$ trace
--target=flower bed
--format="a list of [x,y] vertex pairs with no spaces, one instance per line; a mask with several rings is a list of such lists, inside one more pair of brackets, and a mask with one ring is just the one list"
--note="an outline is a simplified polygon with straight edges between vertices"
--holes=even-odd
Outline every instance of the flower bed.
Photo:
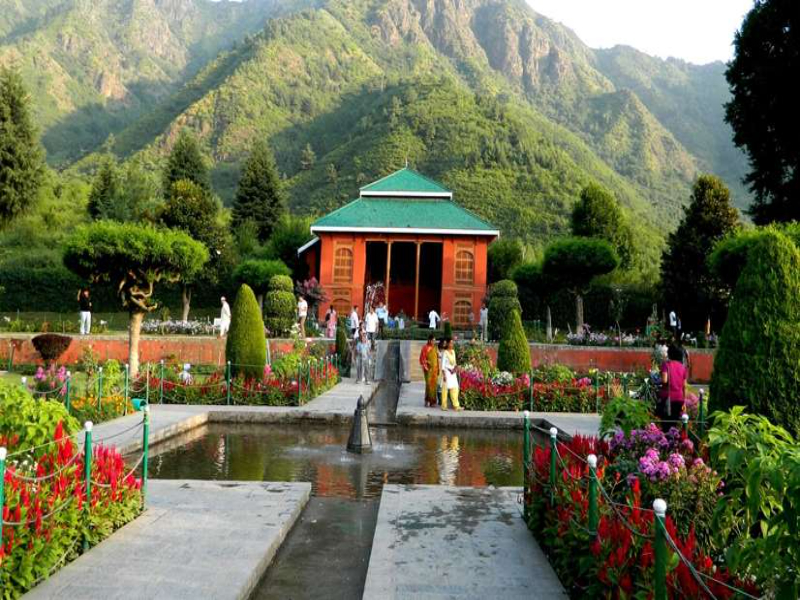
[[77,424],[58,403],[36,401],[20,389],[1,386],[0,391],[0,444],[6,446],[9,452],[4,479],[5,498],[2,508],[3,523],[0,550],[0,598],[16,598],[80,554],[83,544],[94,545],[139,514],[142,503],[141,483],[129,469],[120,454],[114,450],[100,446],[94,448],[90,480],[94,482],[89,495],[86,490],[83,453],[79,451],[75,434],[81,434]]
[[[654,513],[649,508],[655,498],[667,498],[668,514],[664,521],[667,538],[667,595],[671,598],[733,598],[734,594],[729,585],[757,595],[753,586],[732,576],[721,561],[722,554],[712,541],[712,513],[724,488],[721,479],[698,453],[693,443],[674,429],[664,433],[654,426],[635,431],[628,436],[620,433],[608,442],[577,436],[567,444],[557,444],[557,474],[554,487],[550,485],[551,447],[535,447],[530,457],[525,496],[525,504],[528,523],[573,598],[650,598],[654,589]],[[596,533],[588,530],[589,498],[588,485],[590,474],[586,459],[589,453],[597,455],[598,507],[599,518]]]

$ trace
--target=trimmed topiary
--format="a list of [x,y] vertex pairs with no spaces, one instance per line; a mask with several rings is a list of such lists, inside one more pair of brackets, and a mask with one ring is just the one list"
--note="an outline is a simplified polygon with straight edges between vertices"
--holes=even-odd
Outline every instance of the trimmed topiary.
[[767,416],[775,425],[782,425],[794,434],[800,433],[800,405],[797,401],[800,396],[800,251],[785,235],[771,231],[759,237],[748,251],[745,266],[736,284],[727,320],[722,331],[719,347],[716,353],[711,383],[710,408],[726,410],[735,405],[745,404],[749,410]]
[[295,322],[296,300],[293,291],[293,285],[290,277],[281,275],[270,278],[269,290],[264,299],[264,321],[271,336],[277,337],[287,335]]
[[226,342],[226,360],[231,363],[232,375],[235,377],[241,375],[248,379],[255,378],[260,380],[263,376],[263,370],[266,363],[266,347],[263,326],[257,301],[251,288],[244,283],[239,289],[234,302],[231,313],[231,323]]
[[531,372],[531,362],[530,351],[522,323],[519,311],[511,310],[498,349],[497,368],[502,371],[506,371],[518,375]]
[[517,286],[512,280],[502,280],[493,285],[490,290],[489,313],[489,322],[488,327],[490,340],[499,340],[503,338],[503,332],[513,312],[521,313],[521,307],[518,298],[518,293]]
[[71,337],[53,333],[46,333],[33,337],[31,341],[33,346],[45,361],[55,361],[67,350],[71,343],[72,339]]
[[450,321],[444,321],[443,333],[443,337],[446,339],[453,339],[453,334],[452,325]]
[[348,340],[346,319],[340,316],[337,321],[336,338],[336,350],[339,360],[339,365],[342,376],[349,374],[350,356],[350,348]]

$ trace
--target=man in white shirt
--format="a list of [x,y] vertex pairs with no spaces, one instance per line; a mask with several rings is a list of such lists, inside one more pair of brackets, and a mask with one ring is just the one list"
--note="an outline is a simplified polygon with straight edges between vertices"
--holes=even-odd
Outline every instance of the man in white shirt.
[[303,296],[299,296],[297,307],[298,312],[299,324],[299,328],[300,336],[304,338],[306,337],[305,330],[305,322],[307,317],[308,309],[308,305],[306,301]]
[[481,341],[487,341],[488,333],[488,323],[489,311],[485,303],[482,303],[481,305],[479,317],[480,335]]
[[225,297],[221,297],[220,329],[220,337],[225,337],[227,334],[230,327],[231,319],[231,310],[229,305],[227,302]]
[[388,306],[386,306],[381,302],[378,306],[376,313],[379,320],[379,330],[382,336],[383,330],[387,325],[388,323],[389,315]]
[[365,317],[365,328],[367,336],[371,343],[375,343],[374,342],[379,325],[379,320],[374,308],[375,307],[370,307],[369,311]]
[[355,336],[359,328],[359,323],[358,308],[357,306],[353,306],[352,310],[349,317],[349,326],[351,331],[351,335]]
[[437,329],[438,323],[441,319],[437,312],[432,308],[428,315],[429,321],[429,329]]
[[669,314],[669,325],[674,337],[677,338],[678,328],[678,318],[676,313],[673,309]]

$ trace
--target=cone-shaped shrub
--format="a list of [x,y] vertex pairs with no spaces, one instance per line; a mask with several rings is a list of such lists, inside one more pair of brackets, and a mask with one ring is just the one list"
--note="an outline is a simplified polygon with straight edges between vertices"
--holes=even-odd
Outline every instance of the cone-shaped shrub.
[[264,319],[271,336],[282,336],[288,333],[295,321],[296,301],[293,291],[293,285],[290,276],[277,275],[271,278],[269,284],[269,291],[266,295],[264,302]]
[[450,321],[449,320],[444,322],[443,334],[445,339],[452,339],[453,337],[452,325]]
[[490,291],[489,314],[489,337],[493,340],[499,340],[504,337],[503,332],[511,317],[511,312],[516,312],[521,313],[521,307],[518,298],[518,290],[516,284],[510,280],[501,280],[493,285]]
[[263,326],[257,301],[251,288],[243,283],[237,294],[231,312],[231,323],[226,342],[226,360],[231,362],[233,376],[243,375],[247,378],[254,378],[261,379],[266,361],[266,347]]
[[346,319],[340,316],[337,321],[336,338],[336,350],[339,360],[340,374],[345,375],[349,373],[350,355],[350,350],[348,340]]
[[738,404],[747,406],[748,410],[764,415],[777,425],[782,425],[795,434],[800,433],[800,313],[800,251],[785,235],[775,232],[769,232],[760,237],[748,251],[745,265],[736,285],[727,320],[722,331],[720,344],[715,357],[710,400],[711,408],[724,410]]
[[530,351],[522,323],[519,311],[511,309],[498,349],[497,368],[502,371],[507,371],[513,374],[518,375],[531,372],[531,362]]

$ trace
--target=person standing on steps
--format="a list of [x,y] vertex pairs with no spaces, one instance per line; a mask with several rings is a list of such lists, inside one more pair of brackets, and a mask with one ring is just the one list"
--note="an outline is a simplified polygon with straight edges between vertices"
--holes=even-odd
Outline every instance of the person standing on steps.
[[480,310],[479,317],[480,337],[481,341],[486,342],[488,338],[488,323],[489,311],[487,307],[485,302],[482,302]]
[[329,338],[335,338],[337,325],[338,315],[334,307],[330,307],[328,312],[326,315],[326,336]]
[[369,311],[364,318],[366,332],[369,340],[373,345],[374,343],[379,326],[379,319],[374,307],[370,305]]
[[220,326],[220,337],[226,337],[230,327],[231,321],[231,310],[229,305],[224,295],[221,299]]
[[445,343],[445,349],[442,360],[442,371],[444,379],[444,388],[442,396],[442,410],[448,410],[448,399],[455,411],[462,411],[459,402],[459,388],[458,377],[456,371],[456,360],[454,348],[454,343],[452,339],[448,339]]
[[367,337],[367,332],[361,331],[360,338],[356,344],[356,382],[367,383],[370,381],[371,344]]
[[439,315],[435,310],[436,309],[431,309],[428,315],[429,323],[429,329],[435,330],[438,326],[438,323],[441,319]]
[[419,359],[421,365],[423,370],[425,382],[425,407],[435,407],[437,403],[437,390],[439,375],[439,359],[438,350],[435,343],[435,336],[430,334],[426,343],[422,348]]
[[349,325],[351,333],[351,336],[355,336],[359,329],[359,324],[358,307],[354,305],[349,317]]
[[308,304],[303,296],[299,296],[297,306],[299,331],[301,339],[306,337],[305,328],[305,324],[308,312]]
[[80,318],[80,335],[89,335],[91,332],[91,315],[92,305],[90,297],[90,293],[88,288],[84,288],[79,291],[77,300],[79,304]]

